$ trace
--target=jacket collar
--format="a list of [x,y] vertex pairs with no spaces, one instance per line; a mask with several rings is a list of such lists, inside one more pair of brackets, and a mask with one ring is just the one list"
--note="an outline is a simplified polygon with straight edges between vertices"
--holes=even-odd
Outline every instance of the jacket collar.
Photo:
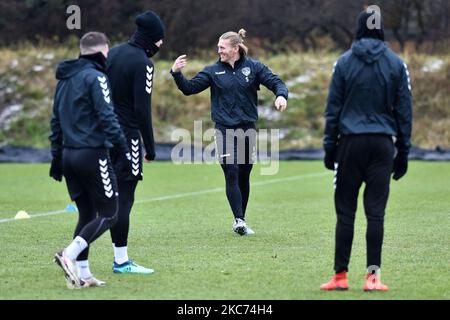
[[246,61],[246,57],[245,56],[241,56],[235,63],[233,69],[229,63],[225,63],[220,60],[220,57],[218,60],[218,64],[225,66],[233,70],[239,69],[242,64]]

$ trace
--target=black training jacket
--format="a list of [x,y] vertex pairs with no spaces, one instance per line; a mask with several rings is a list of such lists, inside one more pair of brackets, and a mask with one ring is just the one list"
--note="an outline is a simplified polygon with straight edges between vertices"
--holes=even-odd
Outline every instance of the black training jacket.
[[232,126],[245,122],[254,122],[258,119],[257,106],[257,93],[261,84],[265,86],[277,96],[282,96],[288,99],[288,89],[281,79],[262,63],[256,60],[242,56],[240,60],[236,61],[234,69],[227,63],[219,61],[206,67],[191,80],[187,80],[181,72],[171,73],[175,81],[178,88],[186,95],[190,95],[198,93],[210,87],[211,93],[211,117],[214,122],[223,125]]
[[151,109],[151,100],[153,84],[154,67],[152,62],[147,56],[145,52],[142,48],[130,43],[124,43],[112,48],[108,54],[107,67],[107,72],[112,90],[112,96],[116,113],[120,123],[126,131],[127,128],[139,130],[143,140],[148,159],[151,160],[155,158],[155,151]]
[[354,42],[351,49],[338,59],[335,65],[329,92],[328,101],[325,114],[326,122],[324,141],[324,150],[332,150],[337,146],[339,135],[378,134],[397,136],[396,146],[399,151],[409,153],[412,125],[412,106],[411,83],[407,65],[392,51],[387,47],[383,41],[367,38]]
[[51,144],[51,150],[53,157],[61,157],[63,147],[72,148],[111,148],[115,146],[128,153],[128,147],[124,136],[114,112],[108,80],[101,65],[89,59],[80,58],[75,60],[67,60],[60,63],[57,68],[56,77],[58,81],[54,98],[53,115],[51,121],[51,133],[49,137]]

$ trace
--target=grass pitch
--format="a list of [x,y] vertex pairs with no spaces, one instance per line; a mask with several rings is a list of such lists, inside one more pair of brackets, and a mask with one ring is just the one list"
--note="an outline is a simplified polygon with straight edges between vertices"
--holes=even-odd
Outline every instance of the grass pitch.
[[[366,262],[365,230],[366,224],[361,201],[358,209],[349,275],[350,290],[346,292],[320,292],[319,285],[329,279],[333,273],[334,230],[336,221],[333,202],[333,176],[318,162],[281,162],[279,173],[274,176],[261,176],[257,165],[252,174],[252,185],[247,217],[248,224],[257,232],[253,237],[239,237],[232,232],[232,215],[225,196],[223,175],[218,165],[174,165],[170,163],[146,164],[144,171],[144,180],[138,186],[131,222],[129,245],[129,256],[138,263],[156,269],[154,275],[115,275],[111,270],[113,255],[109,232],[93,243],[90,253],[91,270],[99,278],[107,282],[107,287],[68,291],[61,270],[52,262],[53,254],[70,242],[77,219],[77,213],[57,213],[70,203],[65,183],[57,183],[48,177],[48,164],[28,165],[0,164],[0,299],[244,299],[290,300],[313,299],[449,299],[450,257],[450,163],[411,162],[407,176],[398,182],[393,181],[386,215],[382,270],[383,280],[392,289],[386,293],[364,293],[362,289]],[[21,209],[32,215],[31,219],[8,221]]]

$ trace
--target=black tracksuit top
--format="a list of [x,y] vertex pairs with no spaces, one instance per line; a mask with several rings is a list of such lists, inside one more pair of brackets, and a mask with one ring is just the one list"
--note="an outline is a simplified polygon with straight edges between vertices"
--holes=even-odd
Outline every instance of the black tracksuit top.
[[227,126],[233,126],[241,123],[254,122],[258,119],[257,106],[257,93],[261,84],[265,86],[277,96],[282,96],[288,99],[288,89],[281,79],[262,63],[256,60],[242,56],[235,64],[234,69],[227,63],[219,61],[211,65],[206,67],[191,80],[186,79],[181,72],[171,73],[179,89],[186,95],[190,95],[198,93],[210,87],[211,89],[211,114],[212,120],[216,123]]
[[148,158],[154,159],[155,155],[154,137],[153,133],[151,109],[151,100],[153,85],[154,66],[152,62],[146,55],[144,50],[136,45],[129,43],[124,43],[112,48],[108,54],[107,67],[107,73],[111,86],[115,112],[117,114],[119,121],[125,132],[129,129],[139,130],[142,137]]
[[108,80],[101,65],[94,61],[84,58],[73,60],[66,60],[59,64],[56,71],[57,85],[54,100],[50,139],[52,156],[56,158],[61,157],[63,147],[76,149],[87,148],[107,148],[118,147],[125,153],[129,151],[125,138],[114,112]]

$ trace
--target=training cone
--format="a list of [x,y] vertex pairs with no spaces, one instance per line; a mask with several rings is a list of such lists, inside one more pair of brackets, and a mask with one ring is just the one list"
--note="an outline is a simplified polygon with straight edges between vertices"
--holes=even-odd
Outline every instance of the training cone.
[[30,217],[26,211],[20,210],[22,211],[18,211],[14,218],[15,219],[26,219],[30,218]]
[[69,204],[64,210],[64,211],[69,212],[76,212],[78,211],[76,206],[73,204]]

